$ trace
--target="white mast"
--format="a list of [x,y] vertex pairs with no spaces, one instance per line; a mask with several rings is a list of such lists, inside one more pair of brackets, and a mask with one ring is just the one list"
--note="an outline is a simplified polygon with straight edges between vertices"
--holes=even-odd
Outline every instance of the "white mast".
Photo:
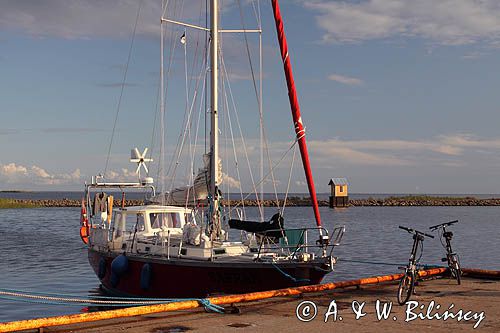
[[160,146],[160,157],[158,174],[161,178],[161,182],[160,193],[164,193],[161,197],[161,204],[165,204],[165,178],[163,174],[164,170],[164,164],[165,160],[164,156],[165,152],[165,144],[164,125],[165,107],[164,84],[164,37],[163,20],[163,16],[166,10],[164,0],[161,0],[161,7],[162,11],[160,23],[160,88],[160,133],[161,137]]
[[211,159],[210,168],[210,193],[212,197],[213,209],[211,219],[213,231],[212,235],[212,239],[215,239],[219,238],[220,232],[220,223],[218,195],[218,180],[220,179],[218,163],[219,159],[218,134],[218,43],[218,0],[211,0],[211,83],[211,122],[210,145],[210,155]]

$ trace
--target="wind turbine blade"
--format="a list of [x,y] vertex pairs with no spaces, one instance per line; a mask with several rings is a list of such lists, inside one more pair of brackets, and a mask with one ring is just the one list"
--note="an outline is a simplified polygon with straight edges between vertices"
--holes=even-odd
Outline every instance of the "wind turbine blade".
[[147,164],[142,164],[147,174],[148,173],[149,173],[148,169],[146,165]]
[[139,151],[137,147],[135,147],[133,151],[134,151],[134,154],[135,158],[141,158],[140,152]]

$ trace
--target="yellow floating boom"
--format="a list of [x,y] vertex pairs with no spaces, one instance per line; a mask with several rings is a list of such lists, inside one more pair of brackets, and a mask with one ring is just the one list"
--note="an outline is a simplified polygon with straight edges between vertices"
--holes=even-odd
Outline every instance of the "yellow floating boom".
[[[0,323],[0,332],[8,332],[46,327],[99,321],[102,320],[136,316],[163,312],[183,310],[195,308],[202,306],[198,301],[191,300],[170,303],[135,307],[105,311],[68,315]],[[234,295],[207,298],[211,303],[217,305],[254,301],[275,297],[294,295],[313,292],[318,292],[322,291],[361,285],[374,284],[397,280],[401,278],[404,274],[392,274],[394,275],[379,276],[360,279],[299,287]],[[440,275],[446,272],[448,268],[435,268],[418,272],[420,277]]]

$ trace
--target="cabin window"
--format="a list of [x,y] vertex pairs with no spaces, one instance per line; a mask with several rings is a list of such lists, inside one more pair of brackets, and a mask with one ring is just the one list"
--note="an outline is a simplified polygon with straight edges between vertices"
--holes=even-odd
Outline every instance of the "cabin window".
[[182,221],[179,213],[150,213],[150,218],[151,224],[153,229],[156,229],[164,227],[169,228],[178,228],[182,227],[181,223]]
[[144,214],[136,214],[116,213],[112,227],[114,231],[114,237],[116,238],[121,237],[125,235],[133,235],[134,231],[137,225],[137,231],[144,231],[145,229]]
[[145,227],[144,218],[143,214],[126,214],[126,216],[125,229],[130,232],[134,232],[137,225],[137,231],[141,232],[145,230]]
[[339,187],[339,192],[343,192],[343,187],[341,184]]
[[156,229],[160,228],[165,225],[166,227],[166,219],[165,214],[161,213],[150,213],[150,220],[152,228]]
[[115,215],[113,219],[111,221],[110,229],[114,231],[114,237],[121,237],[122,235],[123,229],[122,231],[120,222],[122,221],[122,214],[120,213],[115,213]]

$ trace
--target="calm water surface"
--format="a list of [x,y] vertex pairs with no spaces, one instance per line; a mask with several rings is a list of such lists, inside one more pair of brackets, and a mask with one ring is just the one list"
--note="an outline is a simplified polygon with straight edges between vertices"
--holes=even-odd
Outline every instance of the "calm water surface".
[[[500,270],[499,252],[500,230],[500,207],[355,207],[333,210],[323,207],[321,211],[324,225],[330,230],[336,225],[345,225],[347,230],[341,247],[336,248],[336,254],[340,259],[335,271],[325,278],[325,282],[363,277],[397,272],[397,264],[406,264],[412,242],[411,235],[399,229],[398,224],[423,230],[432,225],[456,219],[461,221],[452,229],[455,235],[453,243],[464,267],[471,267]],[[10,209],[0,210],[0,288],[5,288],[69,294],[88,295],[96,292],[100,284],[88,264],[86,249],[79,236],[79,208],[39,208],[35,209]],[[82,306],[36,304],[0,299],[0,321],[5,321],[82,312]],[[289,227],[310,226],[314,225],[311,207],[288,207],[285,211],[285,225]],[[426,239],[421,263],[439,264],[444,251],[438,239]],[[354,263],[347,260],[355,260],[385,262],[393,265],[379,265]],[[266,207],[266,216],[271,216],[277,210]],[[254,208],[247,211],[249,218],[258,214]]]

